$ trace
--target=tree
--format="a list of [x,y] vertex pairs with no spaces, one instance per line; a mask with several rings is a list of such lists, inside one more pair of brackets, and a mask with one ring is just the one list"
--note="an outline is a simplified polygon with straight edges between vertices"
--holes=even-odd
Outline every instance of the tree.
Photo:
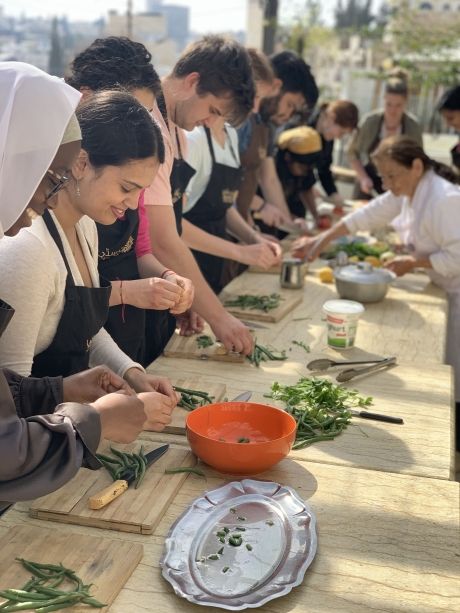
[[370,26],[375,17],[371,14],[372,4],[372,0],[347,0],[346,5],[344,7],[342,0],[338,0],[335,11],[335,25],[336,29],[340,30],[359,31],[361,28]]
[[264,12],[263,44],[263,50],[265,54],[270,55],[274,52],[277,28],[278,6],[278,0],[266,0]]
[[53,75],[61,77],[64,75],[64,63],[63,52],[58,27],[58,21],[57,17],[54,17],[52,22],[51,33],[51,44],[49,56],[48,68],[48,72]]

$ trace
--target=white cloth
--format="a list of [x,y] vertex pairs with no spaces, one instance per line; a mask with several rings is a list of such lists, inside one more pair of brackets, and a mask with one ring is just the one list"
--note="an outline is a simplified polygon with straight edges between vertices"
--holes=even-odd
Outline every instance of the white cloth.
[[432,281],[447,292],[449,310],[445,361],[454,367],[456,402],[460,401],[460,187],[443,179],[430,170],[422,178],[411,201],[406,197],[396,197],[390,192],[381,195],[359,210],[344,217],[344,222],[352,234],[360,230],[374,230],[390,224],[397,230],[404,243],[411,247],[416,257],[429,257],[433,269],[426,270]]
[[[188,163],[195,169],[196,173],[191,179],[185,192],[186,196],[184,208],[184,212],[190,211],[206,190],[210,178],[212,167],[212,159],[204,127],[200,126],[191,131],[186,133],[188,147],[185,158]],[[237,132],[232,126],[226,125],[227,137],[223,148],[212,136],[213,149],[216,162],[231,167],[240,167],[240,162],[238,148],[238,139]]]
[[78,104],[81,94],[57,77],[53,77],[30,65],[18,62],[0,62],[0,238],[18,219],[24,211],[55,156],[68,123]]
[[[7,329],[0,340],[0,367],[7,367],[25,376],[30,375],[34,356],[46,349],[51,343],[55,335],[64,307],[64,296],[67,273],[64,261],[42,218],[36,218],[30,228],[23,229],[16,237],[4,237],[0,242],[0,296],[15,309],[15,313]],[[121,376],[130,368],[135,366],[143,370],[139,364],[135,363],[121,351],[105,329],[101,329],[93,338],[90,351],[90,366],[105,364]],[[94,287],[99,287],[99,277],[97,267],[98,242],[96,225],[93,220],[85,216],[77,224],[78,239],[81,245]],[[83,281],[66,236],[53,213],[51,212],[59,232],[74,281],[76,285],[83,285]]]

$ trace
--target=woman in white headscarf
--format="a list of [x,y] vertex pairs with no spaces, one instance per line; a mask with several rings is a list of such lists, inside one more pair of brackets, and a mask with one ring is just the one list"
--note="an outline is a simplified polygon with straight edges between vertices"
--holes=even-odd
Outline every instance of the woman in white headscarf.
[[[105,368],[76,375],[63,383],[62,378],[44,379],[23,378],[10,371],[0,371],[0,511],[14,501],[32,499],[57,489],[72,478],[82,464],[92,468],[101,467],[94,454],[101,437],[123,442],[133,441],[143,427],[150,405],[149,395],[107,394],[90,405],[62,401],[67,399],[76,400],[75,390],[92,382],[95,398],[108,391],[125,387],[123,381]],[[62,81],[26,64],[2,62],[0,68],[0,235],[15,235],[22,227],[30,225],[33,218],[54,205],[56,192],[66,183],[69,169],[80,150],[80,129],[73,113],[81,96]],[[0,336],[15,311],[0,300]]]

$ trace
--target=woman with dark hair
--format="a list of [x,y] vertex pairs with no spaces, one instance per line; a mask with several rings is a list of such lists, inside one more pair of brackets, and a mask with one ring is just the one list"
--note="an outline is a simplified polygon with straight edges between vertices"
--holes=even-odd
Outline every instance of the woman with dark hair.
[[[146,309],[149,309],[149,335],[162,335],[161,330],[168,327],[168,310],[175,315],[180,314],[190,306],[193,295],[193,287],[190,281],[171,272],[150,253],[142,255],[142,280],[139,271],[135,248],[136,240],[146,240],[141,234],[148,234],[148,224],[140,224],[139,209],[128,209],[123,217],[110,226],[97,224],[99,244],[99,270],[101,275],[112,282],[109,316],[105,327],[123,351],[136,361],[145,365],[150,361],[145,359],[146,327]],[[152,57],[144,45],[124,37],[111,37],[96,40],[75,57],[71,65],[71,73],[67,81],[87,98],[98,91],[116,88],[126,89],[151,113],[157,102],[162,109],[162,94],[161,81],[151,62]]]
[[[438,109],[447,124],[459,133],[460,133],[460,85],[456,85],[445,92],[438,103]],[[460,169],[460,141],[451,149],[452,163],[459,171]]]
[[[71,165],[69,179],[56,196],[56,211],[47,212],[28,229],[13,239],[0,245],[1,291],[16,310],[15,317],[0,343],[0,364],[13,368],[25,376],[68,375],[87,369],[89,365],[106,364],[138,391],[162,391],[169,395],[157,394],[157,403],[170,411],[177,400],[169,381],[146,374],[142,367],[123,353],[103,327],[107,318],[111,285],[99,276],[97,266],[98,241],[95,223],[112,224],[129,210],[137,207],[140,192],[152,181],[164,156],[164,147],[159,129],[143,106],[128,93],[107,91],[96,94],[78,108],[77,115],[82,131],[82,149],[75,162]],[[6,281],[6,272],[14,267],[15,277]]]
[[[386,266],[400,276],[419,268],[424,268],[432,281],[447,292],[449,307],[446,354],[446,362],[454,366],[455,376],[456,402],[460,401],[460,288],[460,189],[457,175],[452,169],[429,158],[420,145],[408,137],[398,136],[383,140],[371,156],[376,166],[387,192],[371,201],[368,205],[346,216],[332,228],[316,237],[302,237],[294,246],[294,254],[314,260],[331,241],[345,235],[363,231],[370,231],[385,227],[390,223],[396,230],[410,254],[396,257]],[[457,447],[460,442],[460,423],[457,419]]]
[[384,108],[364,116],[357,132],[349,147],[350,165],[357,173],[357,183],[354,196],[358,198],[371,199],[373,190],[379,194],[383,193],[382,182],[371,159],[371,154],[377,147],[381,140],[391,136],[404,135],[414,140],[422,147],[423,141],[421,128],[415,117],[406,112],[409,92],[407,73],[400,69],[396,69],[389,74],[384,90]]

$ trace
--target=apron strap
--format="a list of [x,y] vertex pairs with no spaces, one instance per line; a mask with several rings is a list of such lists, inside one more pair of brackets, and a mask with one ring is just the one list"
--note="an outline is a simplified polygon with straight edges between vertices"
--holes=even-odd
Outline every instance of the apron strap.
[[179,135],[177,126],[175,126],[175,136],[177,148],[178,153],[179,157],[178,159],[183,159],[182,152],[181,148]]
[[224,129],[229,146],[230,151],[232,155],[237,167],[238,167],[242,166],[237,156],[233,146],[232,143],[230,136],[227,130],[227,128],[224,124]]
[[216,162],[215,157],[210,128],[206,127],[204,127],[205,132],[208,143],[209,150],[211,155],[213,166]]
[[49,211],[46,209],[43,215],[43,219],[48,230],[50,234],[58,248],[65,264],[68,275],[69,282],[74,285],[73,276],[68,262],[66,257],[65,252],[62,241],[56,226],[53,220]]

